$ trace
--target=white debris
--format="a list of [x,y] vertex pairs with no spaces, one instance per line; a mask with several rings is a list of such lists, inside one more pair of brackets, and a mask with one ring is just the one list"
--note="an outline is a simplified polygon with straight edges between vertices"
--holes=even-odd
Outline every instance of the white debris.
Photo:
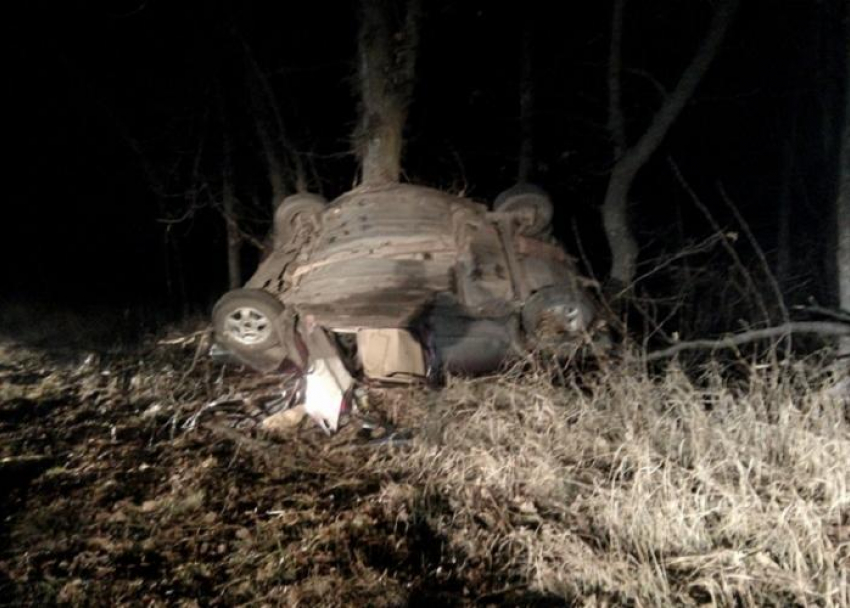
[[165,409],[162,404],[158,403],[154,403],[148,407],[140,416],[144,419],[154,419],[164,414]]
[[339,359],[317,359],[311,367],[306,377],[306,385],[304,407],[305,412],[324,430],[328,433],[335,432],[338,427],[339,418],[344,402],[345,397],[351,384],[351,378]]

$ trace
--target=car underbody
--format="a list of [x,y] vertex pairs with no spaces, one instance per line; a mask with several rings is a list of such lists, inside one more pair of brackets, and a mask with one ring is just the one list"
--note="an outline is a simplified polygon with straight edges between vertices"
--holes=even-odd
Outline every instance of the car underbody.
[[591,328],[596,312],[573,260],[550,235],[552,205],[546,193],[531,185],[518,185],[497,198],[492,211],[482,204],[425,187],[397,184],[379,188],[358,188],[327,204],[315,194],[296,194],[282,201],[275,215],[273,247],[244,288],[225,293],[212,312],[216,343],[241,361],[261,371],[272,371],[288,361],[302,369],[315,386],[324,386],[316,400],[335,402],[313,417],[335,430],[339,409],[356,376],[385,381],[409,381],[445,371],[475,373],[492,370],[512,354],[543,348],[575,350]]

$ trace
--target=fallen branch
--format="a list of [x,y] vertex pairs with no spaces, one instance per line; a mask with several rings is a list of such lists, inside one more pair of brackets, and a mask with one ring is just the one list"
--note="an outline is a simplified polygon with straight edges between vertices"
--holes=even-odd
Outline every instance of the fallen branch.
[[157,345],[163,345],[170,346],[174,345],[179,346],[185,346],[190,344],[195,341],[196,338],[205,336],[206,334],[210,333],[211,329],[207,327],[204,329],[172,338],[165,338],[157,341]]
[[850,312],[839,308],[833,309],[813,304],[812,304],[810,305],[802,305],[794,306],[794,310],[799,311],[816,314],[841,322],[850,323]]
[[647,354],[645,360],[652,361],[673,356],[685,350],[730,348],[762,339],[781,337],[796,333],[813,334],[827,336],[850,336],[850,324],[835,322],[789,322],[778,326],[746,331],[720,339],[706,339],[683,342]]

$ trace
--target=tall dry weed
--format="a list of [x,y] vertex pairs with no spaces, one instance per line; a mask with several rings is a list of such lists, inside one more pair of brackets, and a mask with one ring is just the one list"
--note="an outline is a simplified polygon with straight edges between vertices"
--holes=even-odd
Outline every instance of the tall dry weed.
[[821,372],[802,363],[751,369],[744,381],[732,382],[714,368],[694,380],[673,365],[656,377],[634,360],[556,388],[549,380],[549,370],[521,371],[472,380],[450,379],[437,411],[431,413],[441,432],[423,435],[412,450],[381,464],[402,475],[415,491],[398,491],[395,481],[385,488],[386,509],[429,517],[457,553],[474,565],[500,568],[506,580],[521,581],[535,591],[578,603],[652,605],[798,605],[850,606],[850,425],[844,404],[824,396],[816,384]]

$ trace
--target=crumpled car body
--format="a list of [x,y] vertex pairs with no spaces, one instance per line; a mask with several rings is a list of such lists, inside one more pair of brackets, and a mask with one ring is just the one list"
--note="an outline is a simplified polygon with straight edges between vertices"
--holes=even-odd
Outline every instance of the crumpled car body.
[[323,330],[334,340],[349,337],[349,356],[368,349],[371,362],[386,352],[384,365],[370,364],[388,379],[396,372],[403,379],[420,374],[423,368],[477,373],[494,369],[511,353],[548,345],[578,344],[594,319],[595,308],[570,256],[549,235],[552,202],[538,189],[520,189],[497,203],[492,211],[482,204],[430,188],[401,184],[377,188],[359,188],[344,194],[328,205],[315,195],[295,195],[282,202],[275,216],[274,245],[243,289],[225,295],[212,313],[217,343],[257,369],[270,370],[287,360],[308,370],[312,358],[306,335]]

